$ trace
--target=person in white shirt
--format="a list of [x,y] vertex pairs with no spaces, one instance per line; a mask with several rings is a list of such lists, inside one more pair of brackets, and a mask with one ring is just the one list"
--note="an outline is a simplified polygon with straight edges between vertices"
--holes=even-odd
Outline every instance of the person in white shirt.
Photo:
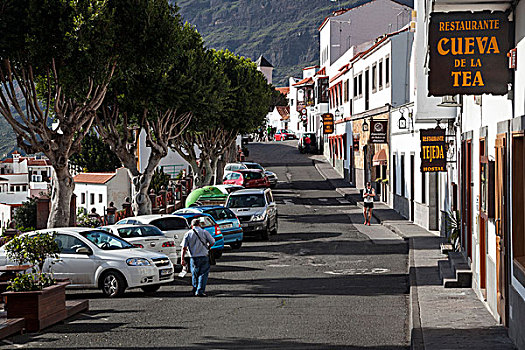
[[192,229],[186,232],[181,243],[182,248],[181,259],[181,263],[184,267],[186,265],[185,256],[189,251],[192,277],[193,292],[195,296],[202,297],[206,297],[205,290],[210,269],[209,255],[209,248],[215,244],[215,241],[209,232],[200,227],[201,221],[197,218],[192,220]]
[[371,225],[370,223],[372,215],[373,205],[375,194],[375,190],[371,187],[371,183],[367,181],[366,187],[363,192],[364,204],[364,210],[363,214],[365,219],[364,225]]

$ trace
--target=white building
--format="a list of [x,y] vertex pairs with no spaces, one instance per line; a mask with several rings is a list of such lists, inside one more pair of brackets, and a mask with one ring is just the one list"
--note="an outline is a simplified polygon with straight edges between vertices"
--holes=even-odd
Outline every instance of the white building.
[[74,177],[75,187],[74,193],[76,197],[77,213],[80,208],[86,213],[90,213],[94,207],[99,215],[103,215],[111,202],[113,202],[116,208],[120,208],[126,197],[131,197],[131,185],[128,171],[124,168],[119,168],[113,173],[82,173],[78,174]]
[[22,157],[18,151],[14,151],[10,157],[0,161],[0,204],[8,205],[14,208],[20,205],[31,197],[39,197],[43,194],[47,194],[51,185],[51,177],[53,173],[53,169],[48,160],[34,156],[26,157]]
[[274,68],[268,60],[261,55],[256,62],[257,66],[257,69],[262,72],[266,79],[269,84],[272,84],[273,78],[273,70]]
[[288,129],[289,125],[290,117],[290,106],[276,106],[267,116],[267,124],[278,129]]
[[363,43],[370,41],[384,34],[396,31],[404,27],[410,20],[412,9],[408,6],[392,0],[374,0],[362,4],[355,7],[334,11],[330,16],[326,17],[319,28],[320,36],[320,66],[327,68],[327,73],[332,73],[328,68],[332,65],[353,46],[358,46]]

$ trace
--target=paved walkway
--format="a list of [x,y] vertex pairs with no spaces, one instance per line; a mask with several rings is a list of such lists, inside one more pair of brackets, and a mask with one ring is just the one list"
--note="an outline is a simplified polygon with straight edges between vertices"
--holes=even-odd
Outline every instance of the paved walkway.
[[[507,334],[507,330],[498,324],[482,302],[478,298],[472,289],[444,288],[439,277],[438,261],[446,258],[440,251],[441,238],[437,235],[406,220],[392,209],[382,203],[375,203],[373,214],[374,218],[385,227],[402,237],[409,240],[410,250],[409,258],[410,280],[410,309],[411,313],[410,322],[413,349],[466,349],[470,350],[499,349],[516,349]],[[319,172],[336,187],[341,194],[356,193],[357,189],[350,189],[348,185],[344,186],[341,177],[327,162],[320,158],[314,161]]]

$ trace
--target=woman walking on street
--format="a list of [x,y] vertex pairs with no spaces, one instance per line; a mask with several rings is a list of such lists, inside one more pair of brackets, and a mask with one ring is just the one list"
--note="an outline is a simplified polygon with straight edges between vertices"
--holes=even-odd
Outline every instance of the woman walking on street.
[[363,212],[365,220],[364,225],[371,225],[370,223],[372,215],[373,205],[375,194],[375,190],[371,187],[371,183],[367,181],[366,187],[363,193],[364,203],[364,212]]

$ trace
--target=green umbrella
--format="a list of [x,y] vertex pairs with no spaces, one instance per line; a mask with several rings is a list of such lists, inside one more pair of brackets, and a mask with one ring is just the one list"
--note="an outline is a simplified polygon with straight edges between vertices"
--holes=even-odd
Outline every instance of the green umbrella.
[[189,207],[193,204],[200,200],[220,200],[225,198],[226,196],[222,191],[214,186],[204,186],[206,187],[199,188],[191,192],[188,196],[185,203],[185,207]]

